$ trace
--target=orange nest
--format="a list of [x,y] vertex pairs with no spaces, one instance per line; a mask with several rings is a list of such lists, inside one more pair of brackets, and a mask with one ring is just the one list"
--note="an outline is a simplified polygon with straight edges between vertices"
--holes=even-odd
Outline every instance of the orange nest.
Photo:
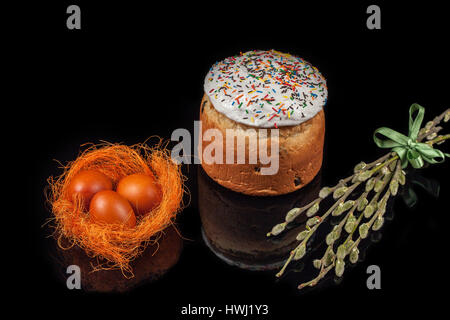
[[[160,141],[156,147],[151,148],[142,143],[131,147],[117,144],[104,144],[90,147],[86,150],[74,161],[64,166],[64,173],[55,179],[51,176],[48,180],[51,189],[48,197],[54,216],[51,220],[55,222],[56,235],[59,245],[63,248],[61,241],[63,237],[69,240],[70,246],[77,245],[86,251],[89,256],[97,258],[97,264],[93,270],[120,268],[125,277],[133,277],[130,262],[140,254],[149,243],[155,243],[163,230],[172,223],[176,215],[183,206],[182,200],[184,191],[184,178],[181,172],[181,167],[171,160],[169,151]],[[161,187],[162,199],[159,205],[146,215],[138,218],[136,227],[131,229],[121,225],[92,223],[89,219],[89,214],[82,209],[81,201],[72,201],[67,190],[72,178],[79,172],[88,169],[94,169],[100,171],[112,179],[115,185],[122,177],[135,173],[141,173],[155,176]]]

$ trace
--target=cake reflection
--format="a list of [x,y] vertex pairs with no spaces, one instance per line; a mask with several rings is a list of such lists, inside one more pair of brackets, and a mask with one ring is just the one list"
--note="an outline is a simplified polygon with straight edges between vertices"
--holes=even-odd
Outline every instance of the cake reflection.
[[275,238],[267,238],[266,234],[276,224],[283,220],[286,212],[295,206],[303,206],[317,197],[320,189],[321,176],[320,172],[307,186],[293,193],[285,195],[272,197],[257,197],[240,194],[227,189],[216,183],[199,166],[198,175],[199,209],[202,225],[202,233],[205,243],[215,255],[228,264],[244,269],[253,270],[270,270],[279,268],[283,263],[289,253],[297,244],[296,237],[305,219],[299,218],[295,230],[289,230],[279,237]]
[[120,270],[102,270],[93,272],[92,265],[97,265],[97,261],[93,258],[88,257],[84,251],[78,247],[73,247],[67,250],[62,249],[57,246],[56,241],[52,241],[53,245],[50,254],[58,279],[65,283],[69,275],[66,272],[68,266],[72,265],[76,265],[80,267],[81,275],[81,289],[88,292],[125,292],[143,284],[152,282],[158,279],[162,276],[172,267],[178,262],[183,246],[183,242],[176,229],[170,225],[163,233],[158,241],[158,244],[148,246],[142,254],[130,263],[133,269],[134,277],[126,279]]

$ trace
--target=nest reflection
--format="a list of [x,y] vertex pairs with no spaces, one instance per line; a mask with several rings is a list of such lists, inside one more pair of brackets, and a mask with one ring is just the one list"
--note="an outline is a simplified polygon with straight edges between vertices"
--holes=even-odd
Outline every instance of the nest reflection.
[[103,270],[92,272],[92,265],[96,265],[96,260],[88,257],[83,250],[75,246],[67,250],[64,250],[58,247],[55,241],[51,241],[54,245],[50,250],[51,259],[54,264],[54,268],[57,275],[60,280],[65,283],[69,275],[66,272],[68,265],[76,265],[80,267],[81,273],[81,289],[88,292],[125,292],[143,284],[149,283],[158,279],[177,263],[181,254],[183,246],[183,242],[176,229],[170,225],[163,233],[159,240],[157,245],[149,245],[144,252],[131,263],[135,277],[129,279],[125,278],[120,270]]

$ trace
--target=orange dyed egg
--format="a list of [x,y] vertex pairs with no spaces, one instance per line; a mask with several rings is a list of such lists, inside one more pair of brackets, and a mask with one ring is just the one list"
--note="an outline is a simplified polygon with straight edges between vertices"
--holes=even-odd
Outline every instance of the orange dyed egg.
[[143,215],[149,212],[160,203],[162,196],[160,187],[153,176],[142,174],[134,174],[127,176],[120,180],[117,186],[117,192],[129,201],[137,215]]
[[122,224],[131,228],[136,225],[136,217],[132,208],[129,202],[115,191],[107,190],[98,192],[94,195],[90,203],[89,211],[90,219],[94,222],[113,224]]
[[81,196],[83,209],[86,210],[89,208],[89,204],[92,198],[97,192],[105,190],[113,190],[113,185],[111,179],[101,172],[96,170],[85,170],[81,171],[73,177],[68,187],[68,192],[71,199],[75,201],[77,193]]

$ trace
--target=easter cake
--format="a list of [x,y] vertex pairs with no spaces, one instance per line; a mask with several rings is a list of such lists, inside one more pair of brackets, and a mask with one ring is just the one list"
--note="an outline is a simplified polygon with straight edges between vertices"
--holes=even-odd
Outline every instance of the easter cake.
[[[206,173],[215,181],[225,187],[244,194],[261,196],[285,194],[300,189],[311,181],[320,170],[322,163],[325,128],[325,118],[323,108],[327,100],[327,91],[326,80],[316,68],[302,58],[272,50],[268,51],[254,50],[215,63],[206,75],[204,85],[204,94],[200,108],[201,131],[203,140],[199,144],[199,153],[204,156],[208,147],[205,136],[212,140],[217,139],[217,131],[224,137],[221,149],[216,147],[212,155],[217,159],[224,159],[214,162],[202,160],[202,165]],[[261,150],[265,146],[268,154],[276,163],[275,172],[263,171],[273,164],[260,160]],[[235,161],[231,163],[225,160],[236,159],[239,148],[245,148],[245,162]],[[236,143],[229,143],[225,141],[230,130],[235,135]],[[256,144],[250,142],[249,131],[256,136]],[[256,162],[250,161],[252,152],[258,155]],[[215,130],[215,135],[207,132],[211,129]],[[245,138],[239,143],[239,136]],[[272,150],[275,142],[278,147]],[[231,159],[227,153],[232,154]]]

